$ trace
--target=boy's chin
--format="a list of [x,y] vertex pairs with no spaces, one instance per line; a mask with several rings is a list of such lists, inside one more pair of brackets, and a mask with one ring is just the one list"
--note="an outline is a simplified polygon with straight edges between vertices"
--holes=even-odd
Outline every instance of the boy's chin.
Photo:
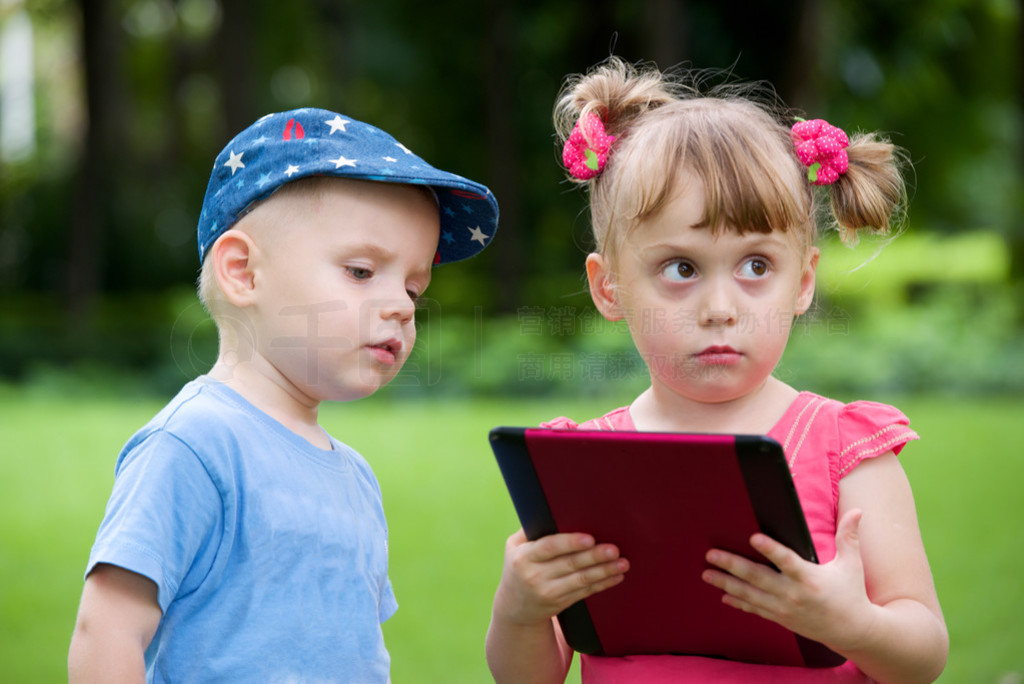
[[346,402],[367,398],[386,386],[394,379],[395,373],[390,375],[373,379],[367,379],[358,384],[346,384],[342,386],[329,387],[317,398],[321,401]]

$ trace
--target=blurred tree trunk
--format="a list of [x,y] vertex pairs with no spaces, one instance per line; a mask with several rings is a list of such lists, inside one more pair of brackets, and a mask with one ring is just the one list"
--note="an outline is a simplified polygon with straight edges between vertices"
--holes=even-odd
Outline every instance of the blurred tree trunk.
[[685,0],[648,0],[645,6],[644,24],[649,40],[649,53],[644,58],[654,61],[662,70],[678,64],[684,60],[691,50],[690,42],[684,28],[684,19],[687,13]]
[[486,91],[486,132],[490,187],[500,203],[502,237],[494,242],[497,282],[499,282],[497,308],[503,312],[514,312],[523,300],[523,236],[521,200],[522,195],[517,170],[523,166],[515,161],[521,157],[515,120],[516,106],[513,95],[516,89],[511,69],[515,65],[511,40],[514,33],[509,4],[504,0],[492,0],[488,5],[486,51],[484,55]]
[[[1010,252],[1011,281],[1016,291],[1018,324],[1024,324],[1024,187],[1018,187],[1013,216],[1013,225],[1008,228],[1008,240]],[[1024,62],[1024,20],[1018,19],[1016,25],[1017,38],[1015,42],[1019,56],[1016,62],[1016,101],[1018,116],[1024,114]],[[1024,185],[1024,144],[1018,138],[1017,161],[1015,167],[1018,186]]]
[[215,40],[215,61],[218,67],[218,75],[223,108],[224,143],[232,136],[244,129],[257,118],[251,75],[255,71],[252,46],[255,41],[253,14],[255,3],[251,0],[222,0],[223,15],[219,33]]
[[792,22],[792,35],[786,43],[789,48],[780,78],[780,92],[787,105],[803,109],[810,114],[820,107],[815,80],[821,47],[819,37],[822,32],[822,0],[802,0],[795,4],[797,13]]
[[83,324],[100,288],[101,258],[105,233],[104,227],[109,218],[108,208],[115,201],[113,180],[116,170],[110,162],[122,109],[119,105],[119,52],[120,34],[108,0],[77,0],[81,16],[81,40],[87,120],[84,143],[73,191],[64,280],[64,300],[73,325]]

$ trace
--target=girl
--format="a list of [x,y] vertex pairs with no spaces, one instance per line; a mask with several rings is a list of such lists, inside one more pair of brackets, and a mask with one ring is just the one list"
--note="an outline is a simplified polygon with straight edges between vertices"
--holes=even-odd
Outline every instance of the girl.
[[[579,425],[563,417],[545,425],[560,428],[769,434],[783,445],[822,565],[805,562],[792,551],[760,533],[749,540],[764,564],[710,548],[703,580],[723,591],[723,602],[825,644],[849,660],[834,670],[783,668],[692,656],[582,657],[583,682],[778,681],[932,681],[942,672],[948,652],[948,637],[920,535],[910,486],[896,456],[906,442],[917,438],[904,415],[892,407],[871,402],[842,403],[795,389],[771,375],[785,348],[792,321],[812,305],[819,252],[816,246],[816,184],[829,186],[832,214],[845,243],[855,241],[859,228],[886,233],[905,195],[895,147],[873,135],[848,136],[820,119],[789,126],[749,88],[719,89],[706,96],[653,69],[636,69],[614,57],[585,75],[570,79],[556,106],[556,124],[565,143],[562,158],[573,177],[588,184],[596,251],[587,257],[586,269],[594,305],[610,320],[625,320],[649,371],[651,385],[628,406]],[[612,544],[599,544],[588,534],[556,534],[528,543],[521,529],[509,538],[487,639],[488,663],[497,682],[564,682],[572,656],[553,617],[576,601],[629,580],[629,563]]]

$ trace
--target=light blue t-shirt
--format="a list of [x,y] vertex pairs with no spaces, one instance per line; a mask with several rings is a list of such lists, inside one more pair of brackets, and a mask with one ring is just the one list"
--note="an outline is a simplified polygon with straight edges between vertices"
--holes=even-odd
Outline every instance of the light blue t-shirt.
[[114,564],[148,577],[157,584],[162,620],[146,655],[148,682],[388,682],[390,662],[379,626],[398,609],[388,576],[387,530],[379,486],[367,462],[357,452],[332,438],[333,451],[317,449],[226,387],[204,376],[190,383],[126,444],[117,461],[113,490],[89,559],[87,574],[98,563]]

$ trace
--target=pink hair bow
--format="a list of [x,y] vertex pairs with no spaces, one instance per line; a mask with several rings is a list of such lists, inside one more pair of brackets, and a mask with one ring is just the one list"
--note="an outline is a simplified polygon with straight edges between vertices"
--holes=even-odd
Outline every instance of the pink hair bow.
[[607,135],[602,120],[592,112],[580,117],[563,147],[562,160],[572,176],[580,180],[588,180],[599,174],[604,168],[614,136]]
[[808,169],[808,180],[815,185],[828,185],[833,183],[848,170],[849,161],[846,149],[849,144],[848,136],[843,130],[828,123],[822,119],[802,120],[792,126],[791,134],[799,159]]

